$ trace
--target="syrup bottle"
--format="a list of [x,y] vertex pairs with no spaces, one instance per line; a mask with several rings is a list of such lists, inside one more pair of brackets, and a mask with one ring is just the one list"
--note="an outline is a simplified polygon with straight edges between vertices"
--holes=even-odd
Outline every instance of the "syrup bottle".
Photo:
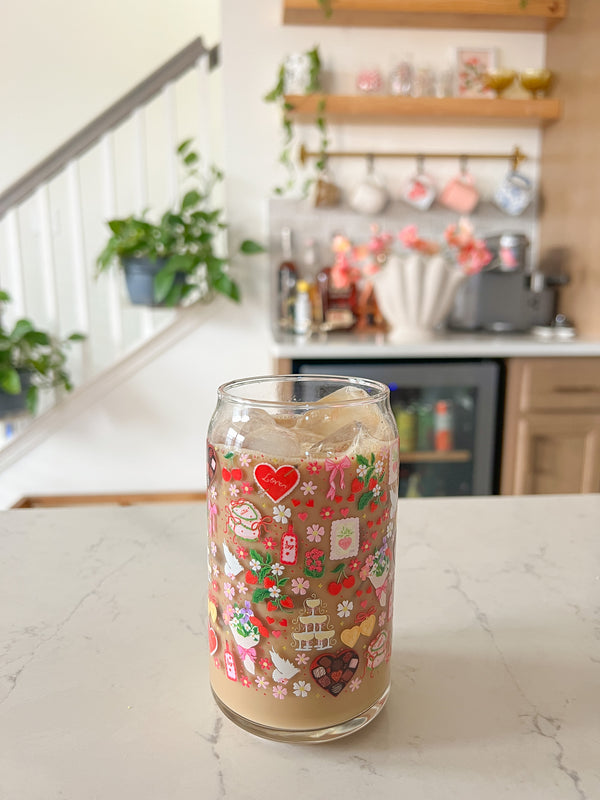
[[292,236],[290,227],[283,227],[281,233],[281,247],[282,259],[278,267],[277,282],[277,297],[279,324],[283,330],[290,330],[293,326],[293,307],[296,284],[298,276],[298,270],[293,260],[292,245]]

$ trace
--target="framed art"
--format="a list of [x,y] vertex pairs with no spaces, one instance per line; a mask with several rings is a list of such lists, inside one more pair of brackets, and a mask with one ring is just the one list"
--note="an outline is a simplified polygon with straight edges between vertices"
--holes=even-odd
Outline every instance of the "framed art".
[[456,49],[456,95],[462,97],[494,97],[495,93],[484,85],[483,76],[487,71],[496,67],[496,48],[478,48],[466,47]]

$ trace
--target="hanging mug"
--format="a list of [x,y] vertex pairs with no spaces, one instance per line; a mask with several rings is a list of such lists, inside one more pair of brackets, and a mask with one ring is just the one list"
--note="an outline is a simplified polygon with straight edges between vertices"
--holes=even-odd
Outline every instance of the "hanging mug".
[[434,201],[436,196],[436,189],[433,180],[423,172],[423,159],[419,157],[418,161],[417,172],[406,184],[402,192],[402,197],[404,201],[413,207],[423,211],[429,209]]
[[515,169],[511,169],[496,190],[494,197],[495,204],[503,211],[511,216],[518,216],[526,210],[533,200],[533,186],[531,181],[524,175]]
[[364,179],[357,184],[350,193],[349,200],[349,204],[352,209],[358,213],[368,215],[373,215],[382,212],[388,203],[389,197],[387,190],[379,178],[373,171],[373,156],[367,157],[367,174]]
[[461,214],[470,214],[475,208],[479,200],[479,193],[475,186],[473,177],[467,170],[466,163],[462,162],[460,174],[451,179],[446,185],[439,196],[439,202],[443,205],[451,210]]

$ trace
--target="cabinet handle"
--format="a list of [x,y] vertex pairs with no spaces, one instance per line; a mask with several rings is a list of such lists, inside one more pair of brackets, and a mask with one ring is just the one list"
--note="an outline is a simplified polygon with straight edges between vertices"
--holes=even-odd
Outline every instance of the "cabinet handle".
[[595,394],[600,393],[600,387],[593,385],[571,386],[560,386],[560,385],[553,388],[553,392],[560,394]]

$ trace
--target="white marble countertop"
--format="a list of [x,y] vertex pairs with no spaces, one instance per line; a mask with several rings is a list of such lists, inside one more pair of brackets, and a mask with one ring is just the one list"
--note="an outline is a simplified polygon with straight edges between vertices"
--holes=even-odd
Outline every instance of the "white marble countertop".
[[5,800],[160,800],[363,797],[375,798],[557,800],[600,798],[600,495],[526,498],[477,498],[399,501],[392,695],[382,714],[363,731],[335,743],[307,746],[282,745],[257,739],[236,728],[216,710],[207,685],[205,574],[205,509],[202,504],[0,512],[0,799]]
[[563,342],[541,341],[532,335],[520,334],[497,335],[481,333],[459,333],[445,332],[435,334],[432,338],[398,343],[390,342],[384,334],[372,335],[333,334],[304,338],[286,334],[271,342],[271,355],[276,358],[305,359],[346,359],[369,358],[389,359],[482,358],[600,356],[600,339],[577,338]]

